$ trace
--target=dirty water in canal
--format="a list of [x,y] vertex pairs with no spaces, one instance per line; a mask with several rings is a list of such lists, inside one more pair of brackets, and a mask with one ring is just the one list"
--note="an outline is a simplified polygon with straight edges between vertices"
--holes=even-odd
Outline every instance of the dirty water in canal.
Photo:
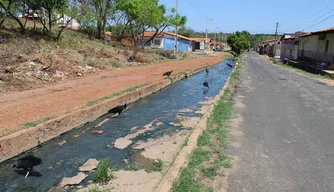
[[[181,80],[149,96],[129,104],[128,108],[122,113],[121,118],[110,118],[110,115],[104,115],[92,122],[90,122],[79,128],[75,129],[47,142],[42,145],[17,156],[0,164],[0,191],[19,191],[44,192],[53,186],[57,186],[63,177],[72,177],[78,174],[78,168],[90,158],[100,159],[109,157],[113,165],[117,166],[122,163],[124,158],[128,158],[131,153],[131,145],[122,150],[110,147],[117,139],[128,135],[133,127],[142,127],[153,122],[154,129],[150,130],[131,139],[133,142],[140,141],[145,141],[151,138],[158,138],[168,133],[178,131],[185,128],[174,126],[178,123],[176,117],[178,113],[177,111],[183,109],[189,109],[193,111],[198,111],[201,107],[200,102],[215,97],[224,86],[228,77],[232,70],[226,63],[232,63],[231,59],[223,62],[213,67],[209,68],[209,75],[204,71],[195,74],[187,79]],[[29,154],[32,154],[43,159],[43,164],[34,167],[34,173],[25,179],[25,171],[17,171],[11,167],[17,159]],[[188,111],[182,114],[188,117],[200,117],[203,115]],[[93,129],[104,130],[103,134],[99,135],[91,134]],[[209,82],[210,89],[204,88],[203,81]],[[91,178],[91,175],[84,180],[83,185]],[[61,141],[64,144],[60,146]]]

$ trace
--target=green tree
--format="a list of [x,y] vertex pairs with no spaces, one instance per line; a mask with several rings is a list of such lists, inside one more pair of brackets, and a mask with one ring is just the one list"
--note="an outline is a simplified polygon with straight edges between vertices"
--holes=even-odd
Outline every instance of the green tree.
[[[57,20],[58,22],[59,16],[58,18],[57,14],[64,14],[65,11],[68,6],[68,0],[30,0],[29,3],[33,5],[31,6],[37,7],[40,9],[40,13],[43,15],[40,15],[41,19],[40,20],[43,26],[43,32],[45,29],[48,33],[50,39],[52,36],[52,27]],[[46,14],[43,13],[47,12],[46,13]],[[45,17],[44,18],[44,19],[41,18]]]
[[233,52],[234,52],[238,55],[242,53],[245,49],[248,49],[252,40],[252,37],[250,33],[246,31],[241,31],[243,32],[236,31],[235,33],[231,34],[227,37],[227,42],[231,48]]
[[21,33],[24,33],[25,31],[25,27],[24,25],[17,16],[18,10],[19,10],[18,7],[19,0],[0,0],[0,7],[4,10],[4,14],[3,15],[0,19],[0,26],[2,26],[7,16],[9,16],[11,17],[19,24]]

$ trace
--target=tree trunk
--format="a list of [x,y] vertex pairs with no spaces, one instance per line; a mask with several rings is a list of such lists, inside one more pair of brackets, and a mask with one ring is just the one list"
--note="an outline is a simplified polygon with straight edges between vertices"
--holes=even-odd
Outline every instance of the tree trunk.
[[18,18],[19,17],[16,17],[13,13],[9,12],[8,12],[13,19],[20,25],[20,31],[23,35],[25,32],[25,28],[23,24]]
[[6,18],[7,14],[6,12],[4,15],[0,20],[0,28],[2,26]]
[[49,22],[49,27],[48,32],[50,33],[48,33],[50,40],[52,36],[52,10],[51,9],[47,9],[48,11],[48,16],[49,20],[48,24]]
[[63,31],[74,18],[69,19],[66,23],[65,26],[62,27],[60,31],[59,31],[57,35],[56,40],[59,40],[62,32],[63,32]]
[[[156,31],[154,35],[146,41],[144,45],[142,46],[144,46],[149,42],[153,40],[154,38],[159,32],[160,30],[160,33],[164,31],[168,26],[169,25],[161,25],[159,28],[155,27]],[[163,28],[162,29],[162,30],[159,29]]]

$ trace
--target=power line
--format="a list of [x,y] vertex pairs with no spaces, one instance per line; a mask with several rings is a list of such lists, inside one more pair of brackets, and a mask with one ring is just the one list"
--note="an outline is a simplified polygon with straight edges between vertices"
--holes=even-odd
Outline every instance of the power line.
[[318,17],[315,19],[311,21],[310,22],[310,23],[319,19],[330,13],[334,11],[334,9],[331,10],[324,14],[319,17]]
[[312,25],[304,29],[303,30],[303,31],[312,27],[319,24],[328,19],[334,16],[334,14],[330,16]]
[[[329,8],[330,6],[334,5],[334,3],[332,3],[330,4],[315,14],[307,19],[305,21],[309,20],[313,18],[321,13],[325,10]],[[301,28],[302,25],[307,25],[305,24],[310,23],[317,20],[317,19],[321,18],[334,10],[333,8],[332,10],[324,14],[319,17],[316,17],[318,18],[312,20],[309,22],[305,22],[301,25],[298,26],[297,29],[300,28]]]
[[327,9],[327,8],[333,5],[334,5],[334,3],[331,3],[331,4],[325,7],[325,8],[318,12],[314,15],[308,18],[307,20],[308,20],[315,17],[316,16],[320,13],[323,13],[321,12]]

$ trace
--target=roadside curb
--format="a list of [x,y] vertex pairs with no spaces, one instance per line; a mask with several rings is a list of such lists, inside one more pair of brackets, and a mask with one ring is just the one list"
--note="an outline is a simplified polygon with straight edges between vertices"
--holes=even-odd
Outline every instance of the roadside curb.
[[[207,127],[207,121],[210,116],[211,116],[214,107],[224,93],[229,84],[230,79],[231,75],[230,75],[227,80],[225,85],[224,85],[223,89],[220,90],[219,94],[215,96],[213,100],[213,104],[210,105],[205,113],[194,128],[189,137],[189,139],[187,145],[182,148],[181,150],[178,154],[170,168],[169,168],[167,172],[160,181],[160,182],[154,191],[159,192],[168,192],[171,190],[172,186],[174,180],[178,178],[180,174],[180,170],[186,166],[188,162],[188,158],[190,154],[197,146],[197,140],[198,138]],[[230,74],[232,74],[236,69],[236,67],[234,67]]]
[[[125,93],[121,95],[102,102],[98,104],[63,115],[31,128],[27,128],[4,137],[0,138],[0,162],[7,160],[19,154],[35,147],[39,144],[50,140],[75,128],[77,128],[88,122],[94,121],[99,117],[107,113],[108,110],[120,104],[126,103],[130,103],[147,96],[164,88],[168,87],[171,83],[169,79],[163,79],[156,82],[137,89],[137,90]],[[191,71],[187,71],[188,76],[195,74],[205,69],[205,66],[212,67],[226,60],[223,57],[220,62],[204,65],[203,66]],[[180,74],[172,78],[174,83],[184,78],[184,74]]]

